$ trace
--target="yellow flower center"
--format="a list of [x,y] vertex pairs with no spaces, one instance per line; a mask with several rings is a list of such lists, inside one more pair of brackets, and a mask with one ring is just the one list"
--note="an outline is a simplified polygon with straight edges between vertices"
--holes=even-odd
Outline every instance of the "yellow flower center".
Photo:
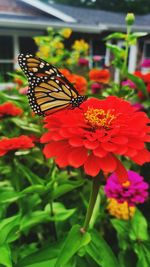
[[97,128],[104,127],[106,129],[110,129],[112,124],[116,118],[117,117],[113,114],[113,110],[109,110],[105,111],[106,110],[100,109],[88,108],[88,109],[84,115],[86,120],[92,127]]
[[130,185],[131,184],[130,181],[127,181],[122,184],[124,186],[122,187],[127,187],[127,189]]

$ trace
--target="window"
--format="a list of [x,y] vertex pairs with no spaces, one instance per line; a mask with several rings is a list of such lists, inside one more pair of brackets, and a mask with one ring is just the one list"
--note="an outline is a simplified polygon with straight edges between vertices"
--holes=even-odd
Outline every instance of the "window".
[[19,47],[20,53],[31,53],[35,54],[36,50],[37,52],[37,47],[34,41],[31,37],[19,37]]
[[14,58],[13,54],[14,46],[13,41],[13,37],[11,36],[6,36],[0,35],[0,80],[1,82],[6,81],[7,81],[11,78],[10,77],[8,73],[13,71],[13,62],[14,62],[13,58]]
[[146,41],[144,44],[144,48],[143,55],[144,58],[150,58],[150,41]]

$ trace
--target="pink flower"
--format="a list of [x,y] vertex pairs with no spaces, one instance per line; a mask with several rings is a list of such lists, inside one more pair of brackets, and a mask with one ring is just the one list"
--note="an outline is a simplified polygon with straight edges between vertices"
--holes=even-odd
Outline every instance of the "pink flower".
[[122,86],[127,86],[133,89],[137,88],[136,87],[136,85],[134,84],[135,83],[130,80],[127,80],[122,82]]
[[141,64],[141,67],[144,67],[147,68],[145,67],[150,68],[150,59],[144,59]]
[[112,198],[116,199],[119,203],[122,203],[126,201],[129,205],[130,206],[134,206],[135,204],[142,203],[145,201],[148,196],[148,189],[149,187],[147,183],[145,182],[144,181],[143,177],[141,176],[137,173],[133,171],[128,171],[128,181],[122,184],[119,182],[117,177],[115,173],[114,173],[108,177],[105,188],[105,192],[108,198]]
[[93,83],[91,86],[92,93],[95,94],[99,93],[99,92],[102,88],[103,87],[102,84],[98,83]]
[[144,106],[142,104],[137,102],[137,103],[132,104],[133,107],[137,110],[145,111],[143,110],[145,109]]
[[88,66],[89,64],[89,60],[85,58],[79,58],[78,63],[79,66]]
[[93,61],[97,62],[101,61],[102,57],[100,55],[96,55],[94,56],[93,57]]

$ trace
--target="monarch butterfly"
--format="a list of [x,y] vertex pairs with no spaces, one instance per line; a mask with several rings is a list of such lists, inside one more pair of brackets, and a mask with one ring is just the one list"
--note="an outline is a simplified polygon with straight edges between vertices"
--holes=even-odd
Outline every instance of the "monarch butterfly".
[[29,103],[34,112],[39,115],[48,115],[65,108],[72,108],[79,107],[82,102],[86,99],[86,97],[79,95],[74,87],[64,76],[57,68],[43,60],[31,54],[20,54],[18,57],[18,61],[21,68],[28,79],[29,87],[27,94],[29,99]]

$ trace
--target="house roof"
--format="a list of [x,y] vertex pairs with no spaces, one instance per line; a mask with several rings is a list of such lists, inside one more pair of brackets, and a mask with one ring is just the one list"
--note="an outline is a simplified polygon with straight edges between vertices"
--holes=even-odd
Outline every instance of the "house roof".
[[[99,32],[107,30],[124,30],[126,27],[124,19],[125,19],[126,14],[122,13],[117,13],[109,11],[104,11],[70,6],[48,2],[49,3],[44,3],[40,0],[1,0],[6,4],[5,9],[2,9],[0,3],[0,26],[4,27],[8,27],[38,29],[44,29],[49,26],[56,27],[71,27],[74,31],[83,32],[99,33]],[[134,26],[134,30],[150,32],[150,14],[144,16],[140,15],[136,16],[136,20]]]

